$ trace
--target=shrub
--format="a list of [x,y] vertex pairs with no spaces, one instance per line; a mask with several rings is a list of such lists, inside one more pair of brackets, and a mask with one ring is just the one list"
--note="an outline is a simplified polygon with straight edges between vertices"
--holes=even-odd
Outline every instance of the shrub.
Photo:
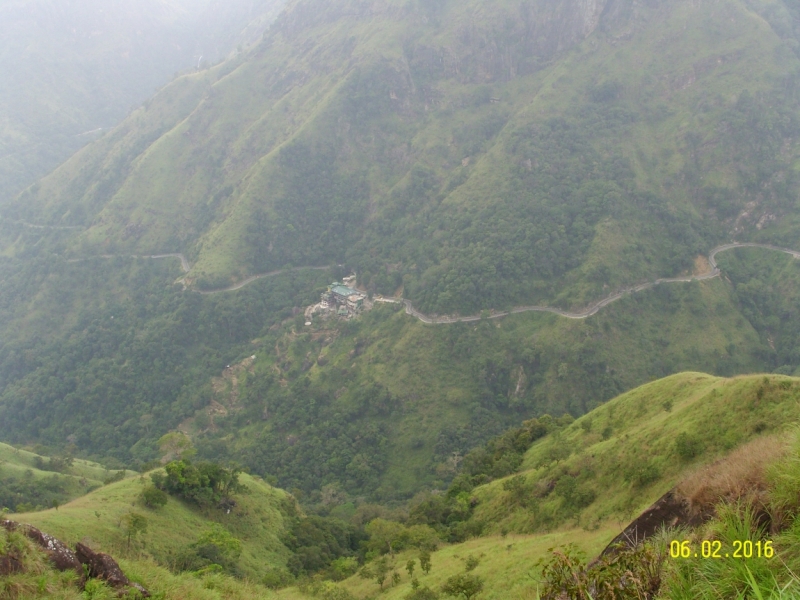
[[689,461],[699,455],[702,451],[702,445],[699,439],[685,432],[681,432],[677,437],[675,441],[675,449],[681,459],[685,461]]
[[559,600],[564,597],[573,600],[636,600],[655,597],[660,587],[666,556],[665,548],[647,544],[632,550],[624,548],[600,558],[590,567],[586,564],[584,555],[573,545],[554,552],[548,563],[543,559],[536,563],[542,567],[541,578],[542,588],[540,594],[541,600]]
[[411,591],[405,597],[404,595],[404,600],[438,600],[439,594],[427,586],[423,586]]
[[457,597],[463,597],[469,600],[478,594],[483,590],[483,579],[476,575],[466,573],[454,575],[448,578],[442,588],[442,592],[448,596]]
[[139,497],[143,504],[149,508],[156,509],[165,506],[168,501],[168,496],[164,491],[159,489],[153,485],[149,485],[144,488]]
[[658,480],[661,475],[659,468],[653,462],[650,462],[636,466],[628,472],[628,479],[630,480],[634,487],[641,488],[646,486]]
[[480,562],[479,558],[478,558],[473,555],[469,555],[465,562],[465,571],[469,572],[473,570],[478,566]]

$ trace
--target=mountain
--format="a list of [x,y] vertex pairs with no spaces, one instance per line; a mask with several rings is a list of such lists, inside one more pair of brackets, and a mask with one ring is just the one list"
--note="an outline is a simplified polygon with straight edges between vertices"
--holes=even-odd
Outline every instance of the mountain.
[[280,0],[236,0],[231,2],[171,0],[124,1],[111,4],[92,0],[79,2],[54,2],[50,0],[5,0],[0,3],[0,200],[3,204],[57,166],[78,149],[115,127],[126,115],[176,75],[204,64],[213,64],[257,41],[281,6]]
[[290,2],[261,43],[237,59],[173,82],[119,126],[21,196],[9,214],[38,224],[84,226],[67,247],[74,254],[183,252],[193,265],[187,281],[208,289],[281,267],[345,263],[356,268],[362,286],[389,295],[399,289],[426,312],[450,313],[546,302],[578,308],[613,288],[692,271],[694,258],[732,236],[796,245],[797,73],[795,4],[776,1],[757,5],[731,0],[713,4],[684,1],[633,3],[623,1],[491,3],[341,0],[321,2]]
[[[363,290],[403,296],[422,312],[475,314],[520,304],[580,309],[628,286],[672,275],[709,274],[708,250],[733,235],[792,248],[796,241],[794,4],[670,2],[584,4],[412,2],[297,2],[290,3],[258,44],[218,65],[178,77],[121,123],[22,194],[0,220],[0,435],[15,444],[40,443],[56,454],[73,443],[79,455],[119,468],[157,459],[156,439],[179,427],[193,433],[204,456],[232,458],[311,496],[336,483],[352,496],[402,500],[422,489],[445,486],[454,473],[447,462],[520,420],[547,413],[580,415],[627,389],[682,370],[700,369],[721,375],[800,368],[797,261],[766,248],[732,249],[717,256],[724,278],[663,284],[622,299],[585,320],[540,313],[430,327],[387,306],[349,323],[315,321],[307,330],[301,314],[331,282],[355,268]],[[239,281],[248,285],[225,293],[222,286]],[[229,367],[246,371],[234,383]]]

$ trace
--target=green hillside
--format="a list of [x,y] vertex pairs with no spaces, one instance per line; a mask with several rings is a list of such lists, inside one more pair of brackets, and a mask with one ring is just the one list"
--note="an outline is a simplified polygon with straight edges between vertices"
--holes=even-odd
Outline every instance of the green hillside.
[[624,298],[585,320],[570,320],[550,314],[527,313],[496,320],[429,327],[387,304],[347,323],[318,320],[306,328],[299,314],[336,274],[323,271],[299,271],[257,281],[236,292],[203,296],[172,284],[181,275],[177,259],[152,260],[108,259],[74,263],[37,258],[38,272],[18,258],[6,279],[1,360],[0,433],[13,444],[45,443],[55,455],[73,443],[75,456],[92,457],[114,467],[139,466],[161,456],[155,442],[165,433],[180,427],[191,433],[202,456],[237,460],[261,476],[276,476],[280,486],[312,494],[334,483],[354,498],[366,493],[385,500],[406,498],[423,489],[445,487],[454,474],[449,462],[454,451],[462,455],[516,423],[547,413],[580,415],[636,385],[683,370],[700,369],[725,376],[763,371],[794,373],[798,366],[798,262],[789,257],[762,249],[742,249],[718,256],[727,279],[664,285]]
[[[404,569],[409,560],[416,562],[414,577],[421,587],[439,591],[450,578],[466,570],[484,583],[481,598],[534,598],[543,587],[538,559],[548,560],[552,548],[572,544],[592,558],[633,518],[672,487],[705,510],[738,498],[762,501],[765,482],[782,482],[777,489],[770,483],[770,494],[790,494],[798,482],[788,449],[796,428],[796,406],[800,391],[800,380],[783,376],[748,376],[725,379],[698,373],[683,373],[645,385],[620,396],[575,421],[559,420],[545,435],[519,445],[521,433],[536,427],[531,420],[465,457],[457,479],[444,494],[418,496],[398,513],[396,555],[385,554],[389,575],[381,597],[404,599],[412,590],[412,578]],[[169,599],[202,588],[225,597],[336,598],[372,598],[380,589],[374,577],[300,579],[298,584],[273,592],[252,583],[264,580],[269,572],[284,570],[291,555],[283,541],[291,520],[286,494],[248,476],[241,477],[247,491],[235,495],[236,505],[230,515],[216,508],[195,509],[172,496],[163,508],[148,509],[139,498],[145,480],[137,476],[104,487],[55,510],[12,516],[17,521],[31,523],[67,542],[88,541],[96,548],[114,554],[131,578]],[[217,522],[242,543],[239,571],[249,582],[205,571],[198,574],[180,573],[178,557],[207,531],[212,531]],[[421,550],[401,532],[428,525],[440,534],[428,573],[420,569]],[[375,570],[383,553],[378,530],[367,528],[365,568]],[[681,563],[664,563],[668,597],[680,598],[680,577],[688,577]],[[122,522],[131,510],[145,515],[148,530],[128,543]],[[772,532],[779,558],[794,562],[790,532],[777,526]],[[779,561],[751,563],[759,582],[772,572],[782,578]],[[521,456],[517,473],[497,475],[500,462],[511,460],[511,452]],[[697,535],[723,535],[719,521],[713,521]],[[448,543],[457,528],[469,532],[463,542]],[[451,514],[445,521],[435,518],[437,502]],[[716,575],[725,586],[725,565],[719,563]],[[691,532],[672,533],[685,540]],[[369,514],[369,505],[362,506],[360,515]],[[784,473],[778,480],[768,473]]]
[[[750,376],[725,379],[698,373],[683,373],[645,385],[620,396],[565,427],[561,427],[533,442],[524,454],[518,473],[473,487],[472,482],[485,481],[492,470],[484,467],[493,460],[496,467],[516,449],[499,441],[487,456],[476,453],[465,457],[460,478],[443,495],[418,498],[410,503],[409,525],[424,523],[423,515],[448,514],[434,504],[450,505],[448,522],[431,519],[427,522],[444,533],[457,525],[458,504],[469,506],[467,524],[475,538],[461,543],[445,545],[431,556],[431,573],[415,573],[420,584],[438,591],[448,578],[463,571],[470,555],[479,561],[472,572],[483,579],[484,589],[479,598],[537,598],[543,587],[538,559],[551,557],[551,550],[571,544],[593,558],[634,518],[675,485],[694,502],[701,501],[704,511],[724,501],[764,499],[763,483],[770,480],[770,488],[797,489],[796,456],[786,453],[796,450],[797,401],[800,396],[800,379],[778,376]],[[386,598],[403,598],[411,592],[411,579],[405,571],[406,561],[419,559],[419,550],[407,548],[388,560],[402,576],[398,584],[385,583]],[[777,525],[773,531],[780,557],[794,564],[796,553],[795,529],[790,527],[782,539]],[[378,583],[355,576],[338,585],[365,599],[378,591]],[[676,572],[690,573],[673,559],[663,566],[670,587],[662,597],[684,598],[674,577]],[[720,561],[717,572],[708,567],[710,590],[718,577],[722,586],[726,567]],[[784,479],[770,479],[768,466],[785,463]],[[303,598],[302,590],[291,588],[281,592],[283,598]],[[787,574],[779,558],[769,565],[784,580]],[[668,533],[667,539],[688,539],[692,535],[685,531]],[[519,440],[524,428],[509,431],[503,438]],[[760,577],[766,564],[753,560],[752,570]],[[720,523],[713,521],[703,535],[725,535],[713,533]]]
[[79,459],[60,457],[47,457],[0,443],[0,507],[17,512],[33,509],[49,508],[55,503],[61,504],[92,491],[109,480],[125,476],[125,471],[111,471],[99,464]]
[[[519,421],[546,413],[579,415],[638,384],[688,369],[723,375],[800,369],[797,261],[765,250],[734,250],[718,256],[725,279],[665,285],[625,298],[580,322],[541,313],[431,328],[385,306],[355,322],[305,327],[299,314],[333,280],[355,269],[364,290],[403,295],[426,313],[467,313],[537,303],[580,309],[632,283],[706,270],[702,255],[732,235],[800,247],[794,232],[794,4],[778,2],[665,3],[640,6],[596,4],[596,15],[568,2],[554,13],[541,3],[390,2],[364,13],[355,0],[310,4],[292,1],[258,46],[215,67],[177,78],[116,128],[27,191],[0,223],[0,435],[10,443],[45,443],[56,454],[73,443],[79,456],[137,467],[159,457],[155,441],[170,430],[186,427],[205,456],[235,458],[259,474],[310,494],[335,483],[351,495],[401,500],[424,488],[446,486],[453,474],[447,462]],[[280,268],[339,264],[328,271],[296,270],[256,281],[238,291],[202,296],[195,292]],[[258,356],[231,398],[213,387],[227,367]],[[177,259],[130,258],[182,251],[193,267],[184,280]],[[76,229],[33,229],[9,217]]]
[[[744,376],[731,379],[718,378],[698,373],[682,373],[638,388],[615,399],[577,420],[567,428],[534,443],[525,455],[520,470],[524,478],[518,483],[533,493],[529,505],[514,507],[513,491],[505,490],[500,480],[476,491],[481,503],[474,516],[489,531],[511,530],[533,531],[570,522],[590,529],[613,519],[627,521],[701,465],[710,463],[755,438],[789,431],[797,423],[796,408],[800,392],[800,380],[780,376]],[[536,489],[548,489],[547,482],[554,482],[556,494],[537,497]]]
[[[214,531],[215,523],[241,542],[241,552],[234,569],[237,574],[253,581],[261,581],[271,569],[284,569],[290,553],[280,540],[286,531],[287,513],[294,507],[286,492],[271,487],[260,480],[242,474],[239,479],[246,489],[235,496],[236,504],[229,514],[218,508],[198,509],[172,496],[164,507],[150,509],[139,498],[150,478],[138,476],[105,486],[58,508],[39,512],[13,515],[14,520],[33,525],[71,545],[89,538],[97,550],[124,557],[153,561],[163,567],[176,568],[182,557],[205,533]],[[125,514],[136,512],[146,517],[147,530],[129,545],[122,524]]]
[[794,53],[794,4],[775,0],[754,5],[734,0],[713,4],[684,1],[633,7],[602,2],[586,8],[568,2],[553,12],[542,2],[386,2],[380,10],[361,11],[356,0],[316,3],[292,1],[256,49],[215,68],[177,80],[100,141],[89,146],[20,198],[12,214],[35,222],[88,227],[68,245],[72,254],[183,251],[194,265],[189,280],[206,288],[285,266],[348,262],[368,289],[391,294],[403,283],[405,295],[427,312],[470,312],[532,301],[579,307],[608,289],[691,270],[693,258],[731,236],[795,243],[798,239],[794,223],[797,113],[794,102],[799,62]]

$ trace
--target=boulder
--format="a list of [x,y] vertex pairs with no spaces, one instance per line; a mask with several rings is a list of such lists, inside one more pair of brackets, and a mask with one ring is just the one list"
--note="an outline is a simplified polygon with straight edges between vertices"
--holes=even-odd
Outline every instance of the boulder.
[[0,556],[0,577],[21,573],[25,569],[21,561],[18,557],[10,554]]
[[1,526],[9,531],[19,531],[44,551],[55,568],[61,571],[74,570],[82,579],[84,575],[82,566],[73,552],[66,544],[30,525],[17,523],[12,521],[5,520],[0,523]]
[[78,543],[76,546],[76,555],[81,564],[88,566],[88,576],[103,580],[110,586],[116,589],[132,588],[137,590],[142,597],[146,598],[150,597],[149,592],[144,588],[138,584],[134,584],[126,577],[117,563],[110,555],[104,553],[96,552],[84,544]]
[[603,551],[600,556],[612,554],[620,547],[634,548],[664,527],[675,527],[680,526],[695,527],[708,520],[709,516],[694,514],[690,509],[688,502],[676,494],[674,490],[670,490],[633,521],[617,536],[613,539]]

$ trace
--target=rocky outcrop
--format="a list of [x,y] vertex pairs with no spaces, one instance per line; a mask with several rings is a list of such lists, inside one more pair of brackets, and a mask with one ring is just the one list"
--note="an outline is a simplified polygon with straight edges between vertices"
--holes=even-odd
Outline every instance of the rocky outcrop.
[[76,546],[76,555],[80,563],[87,566],[89,576],[95,578],[103,580],[110,586],[119,590],[135,589],[145,598],[151,597],[149,592],[140,585],[132,582],[125,576],[118,564],[110,555],[104,553],[96,552],[84,544],[78,543]]
[[634,548],[661,529],[665,527],[695,527],[703,523],[708,518],[701,515],[693,514],[687,502],[676,494],[674,490],[670,490],[632,522],[617,536],[613,539],[603,551],[600,556],[611,554],[621,547]]
[[45,552],[53,566],[60,571],[74,570],[83,580],[84,574],[82,566],[72,551],[66,544],[30,525],[22,525],[12,521],[4,520],[0,524],[4,528],[9,531],[19,531]]
[[[110,555],[94,551],[83,543],[77,543],[75,553],[66,544],[33,526],[2,519],[0,526],[8,531],[17,531],[21,533],[45,552],[54,568],[63,571],[74,570],[79,576],[79,583],[82,588],[87,576],[103,580],[123,595],[135,589],[142,598],[150,598],[150,593],[138,583],[132,582],[127,578],[117,563]],[[0,576],[23,572],[24,565],[20,558],[12,554],[0,555]],[[83,565],[87,567],[86,573]]]

